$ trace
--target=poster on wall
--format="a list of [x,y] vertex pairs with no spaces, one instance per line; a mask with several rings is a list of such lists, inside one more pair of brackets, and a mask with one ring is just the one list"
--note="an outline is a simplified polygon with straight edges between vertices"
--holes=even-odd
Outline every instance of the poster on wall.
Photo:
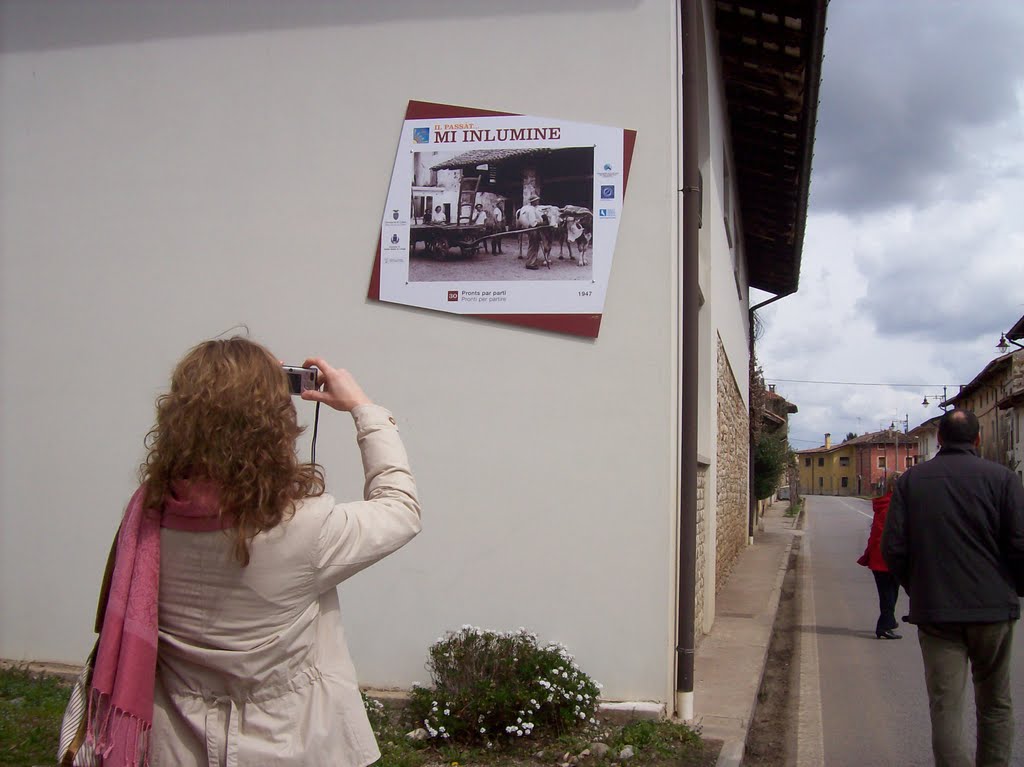
[[381,301],[511,323],[593,338],[598,337],[635,139],[635,131],[556,119],[413,101],[408,104],[381,224],[380,238],[368,297]]

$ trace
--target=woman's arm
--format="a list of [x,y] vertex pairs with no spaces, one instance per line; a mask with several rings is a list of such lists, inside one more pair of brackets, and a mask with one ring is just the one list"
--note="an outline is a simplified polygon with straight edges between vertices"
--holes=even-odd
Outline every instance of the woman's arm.
[[389,411],[373,403],[347,370],[333,368],[321,358],[306,360],[306,365],[316,365],[321,371],[320,380],[325,390],[302,392],[303,399],[322,402],[338,410],[352,412],[363,465],[365,481],[362,501],[337,504],[325,517],[319,538],[316,558],[317,584],[321,591],[328,589],[401,547],[420,531],[420,509],[416,486],[395,420]]

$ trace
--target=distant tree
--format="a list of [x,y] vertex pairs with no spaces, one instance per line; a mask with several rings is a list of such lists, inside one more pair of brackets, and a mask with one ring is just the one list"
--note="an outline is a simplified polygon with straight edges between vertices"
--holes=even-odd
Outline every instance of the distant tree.
[[[764,415],[768,398],[768,391],[764,381],[763,371],[758,362],[756,351],[752,343],[749,364],[749,431],[751,458],[750,464],[751,478],[751,519],[756,515],[757,501],[772,496],[781,481],[788,479],[787,474],[790,467],[795,467],[794,456],[788,443],[787,429],[770,430],[764,429]],[[756,312],[751,312],[752,334],[756,341],[763,333],[763,324]]]
[[756,499],[763,499],[769,497],[776,489],[783,474],[792,461],[792,456],[790,452],[784,435],[767,433],[762,433],[755,446],[754,455],[754,491]]
[[853,432],[848,432],[845,437],[845,441],[848,441],[857,437],[858,435],[857,433]]

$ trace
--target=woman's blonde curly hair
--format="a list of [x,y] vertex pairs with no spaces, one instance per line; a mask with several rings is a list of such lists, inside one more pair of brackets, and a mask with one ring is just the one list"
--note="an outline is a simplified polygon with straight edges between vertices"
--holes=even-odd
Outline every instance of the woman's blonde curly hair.
[[233,517],[234,554],[244,567],[250,560],[250,542],[258,533],[272,529],[294,513],[296,500],[324,493],[324,475],[319,465],[299,463],[294,442],[304,429],[299,424],[282,366],[267,349],[245,338],[205,341],[189,351],[173,371],[170,392],[157,398],[157,421],[146,437],[148,456],[140,468],[140,479],[146,490],[146,507],[160,509],[174,480],[211,480],[220,488],[221,512]]

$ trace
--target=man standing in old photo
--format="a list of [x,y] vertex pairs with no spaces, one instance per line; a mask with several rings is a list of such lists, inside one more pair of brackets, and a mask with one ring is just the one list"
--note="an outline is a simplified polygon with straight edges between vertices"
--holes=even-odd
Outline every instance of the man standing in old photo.
[[1011,757],[1014,725],[1010,687],[1010,672],[1014,626],[1020,615],[1019,595],[1024,588],[1024,486],[1011,470],[978,456],[979,422],[972,412],[956,408],[941,417],[938,433],[940,451],[933,459],[908,470],[896,483],[882,541],[882,553],[890,569],[910,595],[909,622],[917,625],[929,699],[934,758],[938,767],[972,765],[962,737],[963,712],[968,666],[973,680],[977,710],[976,766],[1009,765]]

